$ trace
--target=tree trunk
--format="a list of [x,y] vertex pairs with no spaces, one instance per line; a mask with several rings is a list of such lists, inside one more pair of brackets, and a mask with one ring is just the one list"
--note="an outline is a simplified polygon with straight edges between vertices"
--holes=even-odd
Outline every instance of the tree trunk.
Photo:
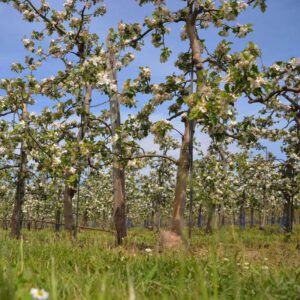
[[[110,106],[111,128],[112,133],[113,171],[113,212],[114,222],[116,233],[116,241],[117,245],[121,245],[124,237],[126,237],[127,233],[126,222],[126,209],[125,186],[125,175],[124,168],[120,162],[122,157],[122,148],[121,141],[118,135],[121,127],[120,108],[120,101],[119,96],[117,91],[112,91],[110,97]],[[113,46],[110,40],[110,36],[108,36],[107,41],[107,45],[109,52],[110,75],[111,85],[118,85],[117,77],[116,58],[116,54]]]
[[72,207],[72,200],[75,194],[75,190],[69,186],[67,185],[65,185],[64,196],[64,229],[70,233],[71,235],[74,228],[73,208]]
[[245,209],[244,204],[245,206],[246,196],[244,191],[243,194],[242,198],[240,202],[239,213],[239,225],[240,229],[245,229],[246,225],[246,216]]
[[254,209],[253,205],[251,205],[250,210],[250,227],[253,228],[255,226],[254,221]]
[[103,210],[102,215],[102,226],[104,229],[107,225],[108,218],[107,217],[105,210]]
[[61,214],[61,213],[60,209],[56,209],[55,214],[55,232],[59,232],[60,230]]
[[208,215],[207,219],[206,228],[205,230],[206,234],[212,234],[213,230],[215,214],[215,210],[216,208],[215,204],[211,204],[209,207],[208,211]]
[[171,230],[175,233],[180,236],[182,235],[182,230],[184,223],[184,210],[186,201],[187,191],[187,183],[189,168],[189,156],[190,130],[190,123],[188,119],[184,116],[183,121],[185,124],[185,131],[183,136],[180,154],[177,170],[177,174],[175,192],[175,199],[173,207],[173,212]]
[[198,210],[198,214],[197,223],[198,228],[202,228],[203,223],[202,208],[202,207],[201,204]]
[[[19,239],[21,235],[23,216],[22,208],[24,201],[25,194],[26,176],[27,154],[26,154],[24,142],[21,143],[20,158],[20,165],[18,175],[16,191],[12,216],[11,223],[11,234],[10,232],[11,237]],[[22,111],[21,120],[26,121],[28,117],[27,106],[24,101],[22,104]]]
[[119,167],[117,162],[115,163],[114,164],[113,170],[114,192],[114,208],[113,206],[114,214],[114,223],[116,231],[116,239],[117,245],[121,245],[124,237],[126,237],[127,233],[126,224],[126,219],[125,196],[125,177],[123,168]]
[[293,229],[293,203],[291,198],[288,194],[285,198],[284,208],[283,209],[283,223],[284,231],[287,233],[291,233]]
[[157,204],[156,219],[156,229],[159,233],[161,226],[161,191],[160,194],[158,198]]
[[267,209],[263,208],[260,219],[260,225],[259,229],[264,230],[266,225],[266,210]]
[[245,229],[246,225],[246,216],[245,209],[243,204],[241,204],[239,214],[239,225],[240,229]]
[[29,219],[27,222],[27,230],[30,231],[31,229],[31,222]]
[[224,205],[222,202],[219,206],[218,211],[219,220],[218,221],[219,227],[221,227],[225,225],[225,216]]
[[21,234],[23,218],[22,206],[23,206],[25,194],[25,182],[24,165],[26,162],[26,155],[23,149],[23,144],[21,147],[21,164],[18,176],[17,187],[15,197],[14,205],[11,222],[11,236],[18,239],[20,238]]
[[154,230],[154,222],[155,212],[154,207],[151,211],[150,218],[150,229],[153,230]]
[[[288,191],[284,191],[284,199],[285,201],[283,209],[283,223],[284,231],[287,233],[292,233],[293,227],[293,194]],[[289,160],[286,165],[286,168],[284,172],[284,177],[289,178],[292,183],[295,179],[296,174],[292,160]],[[297,154],[300,154],[300,140],[299,138],[299,143],[296,150]],[[300,125],[300,112],[299,115],[299,119],[297,119],[297,125],[299,120],[299,127]],[[299,130],[298,128],[298,134],[300,131]]]
[[[157,202],[157,230],[159,233],[161,226],[161,208],[163,201],[163,195],[161,190],[160,190],[158,195]],[[161,159],[161,163],[158,172],[158,180],[159,186],[163,186],[163,181],[162,174],[164,171],[164,161],[165,160]],[[163,152],[163,155],[165,155],[167,154],[167,150],[166,148]]]
[[[76,192],[77,188],[80,183],[80,177],[78,182],[77,182],[75,187],[70,187],[67,183],[65,184],[64,197],[64,228],[71,233],[73,230],[74,238],[76,238],[78,224],[79,208],[79,203],[77,203],[76,216],[75,222],[74,223],[73,210],[73,205],[72,207],[73,198]],[[82,141],[85,135],[89,119],[88,118],[90,111],[90,105],[92,94],[92,89],[91,85],[87,85],[82,97],[82,101],[81,105],[82,109],[81,118],[81,125],[77,137],[78,145]],[[79,164],[81,163],[79,160]]]
[[224,204],[222,204],[221,207],[221,226],[225,226],[225,213]]
[[[186,198],[186,188],[189,168],[189,164],[192,163],[192,151],[191,154],[191,163],[189,160],[189,145],[192,146],[192,138],[194,127],[194,122],[190,122],[189,120],[185,120],[185,131],[182,144],[181,149],[177,173],[177,180],[175,194],[175,204],[173,214],[172,230],[178,234],[181,234],[181,228],[183,225],[183,217],[184,209]],[[201,43],[199,38],[196,33],[197,32],[196,25],[197,14],[194,11],[198,8],[194,8],[194,1],[190,1],[192,2],[188,2],[188,8],[186,20],[186,29],[188,37],[192,51],[192,75],[195,67],[198,85],[197,88],[196,93],[200,94],[199,87],[200,83],[203,83],[203,76],[201,71],[203,70],[203,61],[201,57],[202,52]],[[191,235],[191,231],[189,231],[189,238]],[[191,84],[191,92],[193,91]],[[190,207],[191,211],[192,213],[192,207]],[[191,173],[192,175],[192,168]],[[191,218],[191,212],[190,215]]]
[[22,142],[21,148],[21,152],[20,167],[17,182],[17,186],[15,196],[14,206],[13,211],[11,223],[11,237],[18,238],[16,239],[20,238],[22,228],[23,216],[22,207],[24,202],[25,192],[25,171],[27,159],[26,153],[25,152],[23,143]]
[[236,215],[234,210],[232,213],[232,225],[236,225]]
[[275,213],[275,209],[273,207],[271,215],[271,225],[274,225],[275,223],[276,217]]
[[161,210],[159,205],[157,212],[157,218],[156,229],[159,233],[161,226]]
[[83,224],[84,226],[88,226],[88,213],[87,209],[85,209],[83,215]]

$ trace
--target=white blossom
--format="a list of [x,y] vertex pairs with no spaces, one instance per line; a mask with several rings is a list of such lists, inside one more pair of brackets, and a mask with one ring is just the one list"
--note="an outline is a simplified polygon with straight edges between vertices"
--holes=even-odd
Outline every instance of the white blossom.
[[118,29],[120,32],[124,32],[124,31],[126,27],[126,25],[122,22],[121,21],[118,25]]
[[62,5],[66,8],[68,8],[72,7],[72,6],[74,2],[73,0],[65,0],[64,4]]
[[71,174],[75,174],[77,170],[73,167],[70,167],[69,171]]
[[238,7],[240,11],[245,10],[248,6],[248,4],[243,1],[238,1],[237,4],[238,2]]
[[30,39],[26,38],[23,38],[22,43],[23,41],[24,46],[27,47],[29,46],[31,42]]
[[36,288],[32,288],[30,291],[30,293],[34,299],[42,300],[50,298],[49,297],[49,293],[47,292],[43,289],[41,290]]
[[53,162],[53,165],[56,166],[61,164],[61,159],[59,157],[55,157],[52,162]]
[[255,80],[252,78],[248,78],[248,79],[250,83],[251,88],[254,88],[252,89],[258,88],[265,84],[266,84],[266,80],[264,79],[260,76],[258,76]]
[[272,65],[271,68],[272,69],[274,69],[276,71],[280,71],[281,69],[281,67],[277,64],[276,63]]
[[142,69],[141,67],[142,75],[142,76],[148,79],[151,77],[151,69],[148,67],[143,67]]

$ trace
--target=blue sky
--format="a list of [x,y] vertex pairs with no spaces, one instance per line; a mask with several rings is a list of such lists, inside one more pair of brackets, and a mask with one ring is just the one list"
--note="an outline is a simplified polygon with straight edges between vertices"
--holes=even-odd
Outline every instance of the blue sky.
[[[249,9],[236,21],[242,24],[252,23],[254,31],[245,39],[235,40],[234,50],[239,50],[245,47],[250,40],[257,44],[262,50],[263,54],[262,58],[264,65],[269,65],[278,60],[286,60],[292,57],[300,57],[300,20],[299,16],[300,6],[300,0],[267,0],[268,8],[266,12],[262,13],[257,9]],[[31,31],[36,25],[30,24],[22,20],[22,16],[9,6],[2,3],[0,5],[0,24],[1,28],[0,35],[1,44],[0,51],[0,78],[15,76],[17,75],[9,70],[11,63],[18,61],[22,62],[25,55],[29,54],[24,49],[21,40],[25,35],[29,36]],[[154,81],[158,82],[162,81],[165,76],[175,71],[173,63],[177,53],[187,49],[187,45],[179,41],[179,32],[181,25],[172,26],[171,34],[167,39],[168,46],[173,49],[174,53],[168,63],[162,65],[159,61],[159,51],[152,46],[147,42],[142,52],[137,55],[134,63],[120,74],[120,80],[121,82],[129,77],[134,78],[138,71],[138,66],[151,66]],[[107,5],[108,11],[106,16],[98,20],[92,24],[91,30],[95,32],[105,39],[106,34],[109,27],[116,27],[118,22],[122,19],[126,22],[141,22],[146,15],[150,15],[152,10],[152,5],[147,5],[141,8],[137,4],[135,0],[109,0],[103,2]],[[202,33],[209,47],[213,48],[220,39],[211,29]],[[59,66],[53,63],[49,63],[43,67],[41,77],[51,76]],[[254,113],[256,108],[254,106],[250,107],[245,103],[241,103],[238,107],[239,112],[243,115]],[[181,6],[185,2],[178,0],[170,0],[166,2],[173,10]],[[52,0],[48,2],[58,8],[62,6],[63,1],[56,0]],[[163,110],[157,112],[154,118],[166,117],[166,112]],[[278,146],[269,144],[272,151],[279,155]],[[129,111],[125,109],[123,112],[123,118],[126,117]],[[145,99],[143,98],[140,104],[141,106]]]

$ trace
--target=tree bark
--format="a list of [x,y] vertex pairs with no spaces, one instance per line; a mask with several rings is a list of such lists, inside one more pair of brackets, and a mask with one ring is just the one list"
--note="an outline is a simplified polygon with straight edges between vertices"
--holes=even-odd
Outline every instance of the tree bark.
[[216,205],[215,204],[211,204],[209,207],[207,220],[205,232],[207,233],[205,234],[212,234],[213,230],[215,214]]
[[239,225],[240,229],[245,229],[246,225],[246,216],[245,209],[243,204],[241,204],[239,214]]
[[56,209],[55,214],[55,232],[59,232],[60,228],[61,217],[61,213],[60,209]]
[[31,222],[29,219],[27,222],[27,230],[30,231],[31,229]]
[[83,224],[84,226],[88,226],[88,225],[89,219],[88,221],[89,217],[88,219],[88,212],[86,208],[83,213]]
[[250,227],[253,228],[254,228],[255,224],[254,223],[254,209],[253,205],[251,205],[250,210]]
[[240,229],[245,229],[246,225],[246,216],[245,207],[246,195],[244,191],[243,194],[241,201],[240,199],[239,216],[239,225]]
[[191,134],[190,127],[190,123],[188,119],[184,116],[183,121],[185,124],[185,131],[183,136],[180,154],[177,170],[177,174],[175,192],[175,198],[173,208],[173,212],[171,230],[175,233],[180,236],[182,235],[182,230],[184,223],[184,210],[186,201],[187,191],[187,182],[189,170],[189,154],[190,132]]
[[[293,195],[289,191],[285,191],[284,194],[284,198],[285,202],[283,208],[283,223],[284,231],[287,233],[292,233],[293,227]],[[292,161],[288,161],[285,168],[283,175],[284,177],[288,178],[292,181],[293,181],[295,174],[295,172]]]
[[[112,133],[113,171],[113,212],[114,222],[116,233],[116,241],[117,245],[121,245],[123,240],[127,235],[126,220],[126,209],[125,186],[125,173],[124,168],[120,162],[122,155],[122,147],[120,138],[118,136],[119,131],[121,127],[120,106],[120,102],[119,95],[117,91],[112,91],[110,98],[110,106],[111,128]],[[112,84],[118,85],[117,77],[116,58],[116,54],[113,46],[110,41],[110,36],[108,36],[107,41],[107,45],[109,52],[110,78]]]
[[264,208],[261,215],[260,225],[259,229],[264,230],[266,225],[266,209]]
[[[67,183],[65,184],[64,197],[64,210],[66,210],[64,213],[64,228],[71,233],[74,231],[74,237],[76,237],[76,228],[75,228],[78,224],[77,216],[79,212],[76,212],[76,223],[75,225],[73,214],[73,209],[72,205],[73,199],[77,189],[77,185],[81,183],[78,181],[75,187],[70,187]],[[92,94],[92,89],[91,85],[87,85],[86,88],[81,105],[83,111],[81,114],[81,126],[78,133],[77,138],[78,144],[82,141],[85,135],[88,124],[88,118],[90,111],[90,105]],[[79,204],[77,204],[77,209],[79,209]]]
[[155,212],[154,207],[151,211],[150,218],[150,229],[153,230],[154,230],[154,224]]
[[[175,233],[180,236],[182,236],[182,231],[184,224],[184,212],[187,195],[187,181],[189,174],[190,158],[190,154],[189,150],[192,137],[191,136],[195,125],[194,122],[190,122],[185,116],[182,121],[183,121],[185,125],[185,129],[182,141],[179,160],[178,162],[176,183],[175,192],[175,198],[173,208],[172,222],[171,227],[171,231]],[[186,27],[189,40],[192,51],[192,65],[196,68],[197,80],[202,80],[202,76],[200,72],[203,68],[203,63],[201,57],[202,50],[200,46],[199,39],[196,33],[196,20],[197,14],[194,13],[193,3],[188,3],[188,7],[189,11],[186,20]]]
[[220,223],[221,227],[225,225],[225,214],[224,203],[221,203],[221,209],[220,216],[221,218]]
[[[159,233],[161,226],[161,207],[163,203],[163,195],[161,190],[160,190],[158,195],[157,202],[157,230]],[[158,172],[158,180],[159,186],[163,186],[163,180],[162,175],[164,171],[164,161],[165,160],[161,159],[161,163]],[[167,154],[167,150],[166,148],[163,152],[163,155],[165,155]]]
[[[287,233],[292,233],[293,229],[294,209],[293,198],[295,194],[294,194],[287,191],[284,194],[285,202],[283,208],[283,223],[284,231]],[[299,175],[299,173],[295,170],[294,163],[295,163],[293,159],[289,159],[287,162],[285,171],[284,172],[284,177],[286,177],[290,179],[293,184],[296,188],[296,193],[299,192],[299,185],[297,181],[297,175]],[[298,137],[300,136],[300,112],[298,108],[299,107],[293,107],[293,109],[292,109],[295,114],[295,129],[297,133]],[[294,149],[296,154],[300,157],[300,139],[299,137],[298,140],[296,144]]]
[[232,213],[232,223],[231,221],[232,225],[236,225],[236,215],[234,210]]
[[[19,239],[21,235],[22,226],[23,220],[23,216],[22,207],[24,202],[26,183],[26,176],[27,156],[24,142],[22,142],[20,152],[20,160],[19,165],[20,163],[18,174],[17,184],[13,210],[11,222],[11,231],[10,233],[11,237]],[[28,117],[27,105],[23,100],[22,107],[21,121],[26,121]]]
[[293,229],[293,205],[291,197],[288,195],[286,195],[283,210],[283,223],[284,231],[287,233],[291,233]]
[[65,185],[64,196],[64,229],[70,233],[71,234],[72,234],[74,227],[74,221],[72,204],[72,200],[74,196],[76,191],[74,189],[67,185]]
[[197,223],[198,228],[202,228],[203,223],[202,208],[202,207],[201,204],[198,210],[198,214]]
[[190,46],[192,50],[192,56],[193,64],[197,70],[197,79],[201,79],[203,78],[199,78],[199,74],[198,72],[202,70],[203,68],[203,62],[201,58],[202,50],[200,45],[201,45],[198,37],[196,33],[196,22],[197,14],[194,13],[193,8],[193,3],[192,3],[190,4],[189,5],[189,11],[186,22],[186,28],[190,44]]
[[275,212],[275,208],[273,208],[271,214],[271,225],[274,225],[275,224],[276,216]]
[[21,235],[22,226],[23,220],[23,216],[22,207],[24,202],[25,192],[25,174],[26,170],[27,156],[24,148],[24,144],[22,142],[21,146],[20,161],[20,165],[17,182],[17,186],[15,196],[14,206],[12,215],[11,226],[11,237],[19,239]]
[[222,202],[219,206],[218,204],[218,224],[219,228],[220,228],[225,225],[225,216],[224,205]]

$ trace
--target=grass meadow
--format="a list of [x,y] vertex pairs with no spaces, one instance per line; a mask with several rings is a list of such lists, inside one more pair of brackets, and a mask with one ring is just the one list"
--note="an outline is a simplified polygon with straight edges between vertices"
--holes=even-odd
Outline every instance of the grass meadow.
[[206,299],[300,299],[300,228],[296,228],[294,234],[290,236],[283,235],[275,228],[270,227],[263,231],[256,229],[238,230],[229,226],[208,237],[199,231],[194,231],[192,239],[186,247],[177,251],[160,251],[158,244],[158,236],[157,232],[141,229],[131,229],[124,247],[115,247],[113,236],[109,233],[90,232],[86,231],[79,233],[77,241],[71,241],[62,233],[56,234],[50,230],[24,231],[22,239],[18,241],[10,239],[7,231],[0,231],[0,300],[17,299],[27,300],[31,299],[30,288],[43,289],[49,293],[49,300],[83,300],[87,299],[98,300],[170,299],[175,300]]

